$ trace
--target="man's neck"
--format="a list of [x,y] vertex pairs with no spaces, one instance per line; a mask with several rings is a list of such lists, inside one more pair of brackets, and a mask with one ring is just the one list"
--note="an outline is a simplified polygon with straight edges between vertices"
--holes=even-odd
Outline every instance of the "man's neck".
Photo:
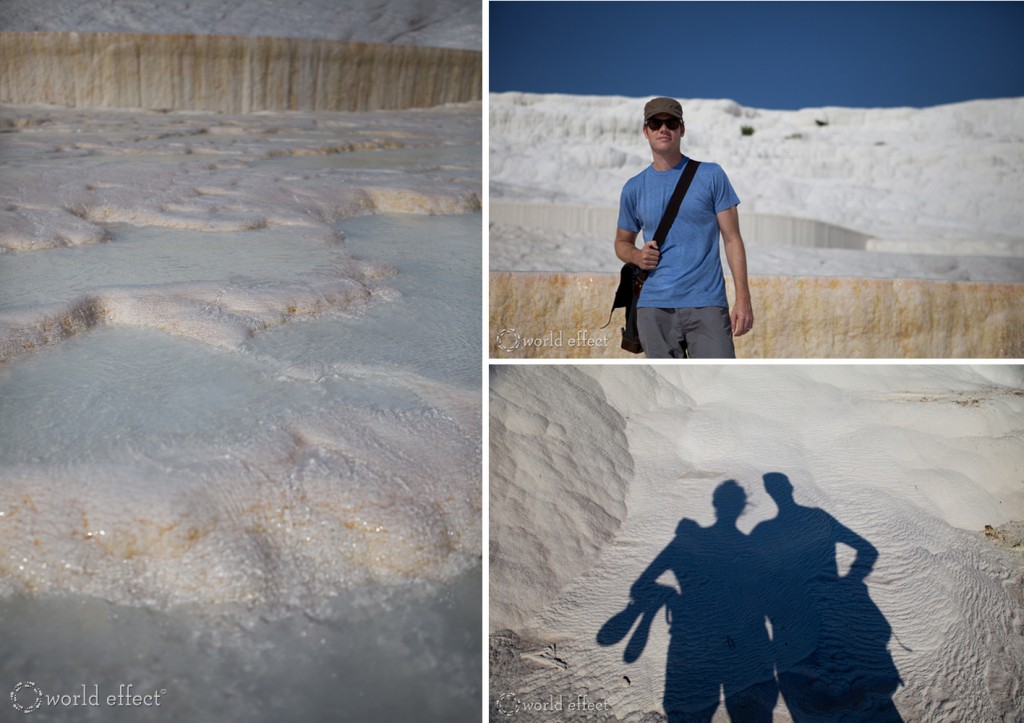
[[653,168],[657,171],[666,171],[671,170],[677,166],[682,161],[683,155],[679,148],[673,151],[664,153],[653,153]]

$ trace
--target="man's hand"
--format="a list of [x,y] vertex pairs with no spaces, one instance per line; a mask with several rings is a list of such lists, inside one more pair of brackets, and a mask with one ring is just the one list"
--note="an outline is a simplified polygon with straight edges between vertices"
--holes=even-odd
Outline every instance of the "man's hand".
[[634,257],[633,263],[643,270],[649,271],[654,269],[657,265],[660,255],[657,245],[655,241],[650,241],[641,248],[636,250]]
[[718,213],[717,215],[726,256],[733,278],[735,293],[735,301],[731,315],[733,337],[742,336],[751,330],[754,321],[747,273],[745,249],[739,227],[737,208],[733,206]]
[[736,337],[744,335],[752,329],[754,318],[750,301],[747,299],[742,301],[737,301],[734,305],[731,313],[732,329],[732,335]]

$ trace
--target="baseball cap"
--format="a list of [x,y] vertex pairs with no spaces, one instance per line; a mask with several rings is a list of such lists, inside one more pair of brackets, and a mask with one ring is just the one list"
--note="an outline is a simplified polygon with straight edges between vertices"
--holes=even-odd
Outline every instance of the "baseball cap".
[[659,97],[651,100],[645,105],[644,112],[644,120],[645,122],[655,115],[662,114],[669,114],[681,120],[683,119],[683,115],[681,106],[679,102],[673,99],[665,97]]

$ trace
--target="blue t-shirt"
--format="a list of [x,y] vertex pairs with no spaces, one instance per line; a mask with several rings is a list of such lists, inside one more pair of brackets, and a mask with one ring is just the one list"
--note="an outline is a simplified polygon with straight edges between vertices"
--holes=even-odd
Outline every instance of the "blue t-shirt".
[[[673,308],[728,307],[719,249],[720,230],[716,214],[739,204],[739,200],[725,173],[717,163],[701,162],[661,249],[657,268],[650,271],[638,301],[638,307]],[[618,226],[626,231],[643,232],[645,242],[651,241],[688,158],[684,157],[676,167],[668,171],[657,171],[651,166],[627,181],[621,193]]]

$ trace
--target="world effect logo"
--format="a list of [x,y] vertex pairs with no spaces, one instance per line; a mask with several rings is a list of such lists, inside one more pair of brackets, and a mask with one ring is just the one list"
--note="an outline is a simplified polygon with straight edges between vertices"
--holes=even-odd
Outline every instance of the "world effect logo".
[[48,707],[99,707],[103,703],[110,707],[159,707],[161,703],[160,697],[166,694],[166,689],[155,690],[151,693],[144,694],[132,693],[133,684],[119,684],[118,694],[111,694],[101,698],[98,684],[94,684],[91,689],[85,684],[81,684],[81,693],[67,694],[44,694],[42,690],[34,681],[24,681],[16,684],[10,694],[12,707],[21,713],[28,714],[40,709],[44,704]]
[[499,350],[510,353],[521,348],[534,347],[551,347],[555,348],[568,347],[608,347],[610,337],[606,335],[602,337],[592,337],[587,330],[580,330],[573,336],[566,336],[563,331],[551,331],[544,335],[539,337],[524,336],[514,328],[504,328],[495,335],[495,344]]
[[597,701],[590,699],[588,694],[584,693],[577,695],[566,704],[563,695],[549,695],[547,700],[523,702],[514,692],[501,694],[497,701],[497,711],[501,716],[510,717],[520,712],[560,712],[564,711],[579,712],[607,711],[611,708],[606,700]]

